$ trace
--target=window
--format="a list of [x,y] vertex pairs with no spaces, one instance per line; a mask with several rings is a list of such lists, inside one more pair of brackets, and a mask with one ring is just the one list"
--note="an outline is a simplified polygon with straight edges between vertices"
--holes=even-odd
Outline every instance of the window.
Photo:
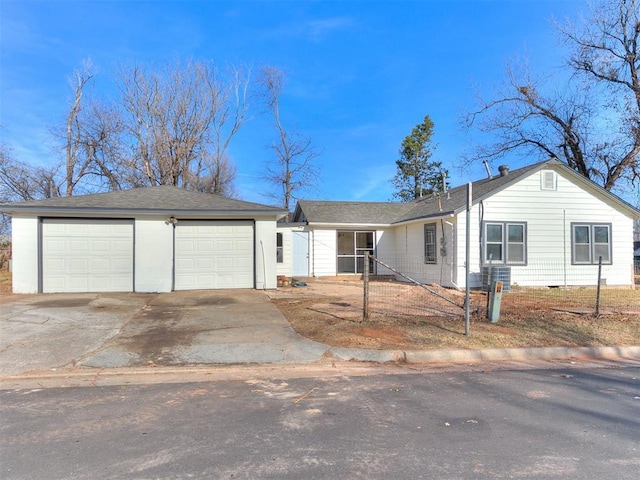
[[572,264],[598,264],[601,256],[603,264],[611,264],[611,224],[584,224],[572,223]]
[[[364,258],[367,253],[373,253],[374,249],[374,232],[337,232],[337,273],[362,273],[364,269]],[[370,264],[370,273],[373,273],[373,261]]]
[[284,255],[283,248],[283,233],[277,233],[276,236],[276,253],[277,263],[283,263],[284,259],[283,260]]
[[522,265],[526,264],[526,223],[504,222],[484,222],[484,263],[500,263],[510,265]]
[[425,249],[424,258],[424,264],[437,264],[437,258],[436,253],[437,249],[436,230],[436,224],[434,223],[432,224],[424,224],[424,245]]

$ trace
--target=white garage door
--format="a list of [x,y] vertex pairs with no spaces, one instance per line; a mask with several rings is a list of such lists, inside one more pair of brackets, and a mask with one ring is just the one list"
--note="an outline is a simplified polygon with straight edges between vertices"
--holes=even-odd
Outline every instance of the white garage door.
[[179,220],[175,230],[175,290],[239,288],[254,288],[254,235],[253,222],[241,221],[191,221]]
[[59,292],[133,292],[133,220],[76,219],[43,219],[42,228],[42,287],[44,293]]

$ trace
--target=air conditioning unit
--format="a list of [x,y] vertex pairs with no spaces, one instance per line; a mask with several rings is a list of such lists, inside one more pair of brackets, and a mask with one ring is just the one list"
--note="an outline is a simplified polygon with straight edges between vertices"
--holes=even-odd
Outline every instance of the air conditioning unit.
[[503,283],[503,292],[509,292],[511,284],[511,267],[501,266],[484,266],[482,269],[482,286],[485,291],[490,290],[492,282],[499,281]]

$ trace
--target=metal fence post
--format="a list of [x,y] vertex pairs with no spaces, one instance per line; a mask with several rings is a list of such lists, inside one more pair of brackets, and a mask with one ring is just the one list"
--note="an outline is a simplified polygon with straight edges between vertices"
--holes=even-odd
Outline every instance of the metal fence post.
[[595,312],[595,316],[599,316],[600,312],[600,300],[601,280],[602,260],[602,256],[599,256],[598,270],[597,281],[596,297]]
[[369,318],[369,310],[368,306],[369,298],[369,280],[370,258],[370,254],[366,253],[364,258],[363,287],[363,321],[367,321]]

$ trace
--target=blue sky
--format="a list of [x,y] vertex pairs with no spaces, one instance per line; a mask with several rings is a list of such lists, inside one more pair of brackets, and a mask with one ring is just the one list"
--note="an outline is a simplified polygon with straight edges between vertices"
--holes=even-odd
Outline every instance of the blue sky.
[[[484,177],[484,167],[459,168],[461,155],[484,138],[476,132],[464,131],[460,118],[475,107],[477,94],[489,95],[503,84],[506,64],[525,55],[533,72],[555,72],[562,66],[565,55],[551,20],[577,19],[587,6],[586,1],[565,0],[281,1],[68,1],[0,0],[0,140],[12,148],[15,159],[41,164],[59,161],[61,153],[54,149],[49,129],[62,124],[70,99],[69,76],[89,57],[97,72],[95,91],[109,96],[116,65],[133,62],[159,64],[177,59],[211,60],[221,66],[228,64],[252,67],[255,75],[261,66],[272,65],[283,69],[288,77],[281,103],[283,124],[308,136],[321,153],[317,160],[321,175],[316,190],[304,193],[306,198],[339,200],[388,201],[394,191],[390,184],[401,141],[428,113],[435,124],[435,158],[449,168],[453,186]],[[262,193],[267,187],[260,177],[274,134],[268,118],[255,115],[232,141],[230,153],[237,169],[236,188],[241,199],[272,204]],[[513,155],[505,160],[513,169],[531,162]]]

